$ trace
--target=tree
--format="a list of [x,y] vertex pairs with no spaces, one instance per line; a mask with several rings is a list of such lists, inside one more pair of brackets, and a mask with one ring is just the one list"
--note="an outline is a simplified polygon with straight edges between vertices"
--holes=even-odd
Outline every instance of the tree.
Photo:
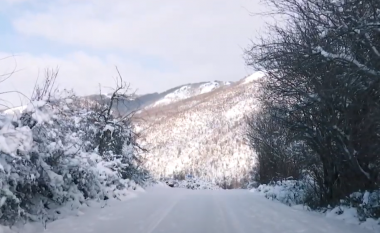
[[285,19],[286,26],[274,25],[270,27],[271,35],[252,45],[245,53],[247,64],[263,71],[267,74],[263,100],[265,106],[269,109],[270,119],[275,119],[281,129],[289,131],[293,141],[302,143],[310,153],[307,170],[317,182],[319,205],[334,204],[351,193],[360,190],[372,190],[379,187],[380,158],[379,153],[379,131],[380,123],[377,116],[380,112],[380,85],[380,16],[377,12],[380,6],[380,2],[373,0],[362,1],[358,0],[343,0],[339,1],[323,0],[266,0],[275,9],[273,13]]
[[255,151],[258,166],[256,167],[257,171],[257,181],[262,184],[267,184],[273,181],[277,181],[291,177],[295,179],[299,178],[302,172],[304,159],[303,156],[305,156],[302,142],[293,140],[293,136],[287,128],[284,127],[272,115],[264,109],[258,113],[255,113],[246,118],[247,128],[247,136],[251,146]]

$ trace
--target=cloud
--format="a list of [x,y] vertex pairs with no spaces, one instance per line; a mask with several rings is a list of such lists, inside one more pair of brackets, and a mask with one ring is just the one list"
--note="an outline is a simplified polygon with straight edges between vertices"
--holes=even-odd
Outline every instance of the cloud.
[[[67,0],[45,1],[39,6],[37,0],[25,0],[34,6],[25,9],[10,19],[17,36],[25,38],[39,39],[59,46],[64,53],[52,55],[40,42],[38,46],[39,54],[34,46],[33,53],[27,50],[17,63],[29,67],[23,74],[35,78],[36,70],[49,66],[60,65],[62,82],[66,85],[71,85],[85,94],[95,90],[91,84],[107,83],[109,78],[114,72],[114,64],[118,66],[129,81],[142,92],[162,91],[168,88],[185,83],[209,80],[238,80],[249,73],[242,58],[242,48],[246,46],[263,24],[259,18],[250,16],[248,12],[260,10],[259,0],[198,0],[186,1],[168,0],[154,1],[116,0],[112,1],[102,0]],[[30,42],[31,47],[36,44]]]

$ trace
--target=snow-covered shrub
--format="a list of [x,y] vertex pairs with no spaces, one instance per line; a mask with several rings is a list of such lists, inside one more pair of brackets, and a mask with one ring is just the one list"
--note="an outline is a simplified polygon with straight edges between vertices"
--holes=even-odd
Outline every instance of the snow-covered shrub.
[[363,221],[367,218],[376,218],[376,219],[380,218],[380,190],[376,190],[371,192],[367,191],[363,192],[356,192],[352,194],[344,200],[341,201],[341,205],[356,208],[358,217]]
[[[0,162],[1,166],[0,173],[0,189],[1,203],[0,224],[8,225],[12,225],[22,219],[27,219],[38,220],[38,216],[43,218],[43,211],[39,208],[42,197],[50,195],[48,185],[41,176],[44,171],[44,167],[39,166],[39,159],[34,156],[32,152],[34,144],[33,133],[29,126],[19,121],[4,115],[0,116]],[[40,116],[45,115],[36,108],[34,112],[30,111],[30,120],[35,125],[41,120]]]
[[190,178],[192,179],[179,180],[175,180],[171,179],[167,180],[163,180],[168,186],[176,188],[183,188],[195,190],[213,190],[220,189],[222,188],[212,182],[203,180],[198,178]]
[[63,207],[74,210],[91,200],[103,201],[112,198],[120,199],[129,194],[127,190],[140,188],[136,182],[143,183],[147,176],[146,171],[139,168],[139,158],[136,152],[138,147],[129,120],[130,116],[121,116],[113,113],[113,102],[122,88],[118,88],[113,94],[115,98],[105,103],[89,102],[73,95],[57,98],[38,96],[37,100],[31,103],[20,116],[9,117],[4,115],[0,115],[0,225],[6,225],[10,226],[27,221],[38,221],[45,224],[60,217]]
[[304,182],[296,180],[285,180],[281,181],[273,182],[267,185],[259,185],[255,190],[265,195],[266,198],[273,200],[277,200],[281,202],[290,206],[292,205],[303,204],[305,199],[306,191],[307,184]]

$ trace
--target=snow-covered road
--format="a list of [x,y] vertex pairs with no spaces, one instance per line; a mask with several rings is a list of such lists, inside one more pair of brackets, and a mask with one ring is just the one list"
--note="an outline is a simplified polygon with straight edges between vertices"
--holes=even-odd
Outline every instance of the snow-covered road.
[[256,233],[356,233],[364,233],[371,232],[357,226],[345,223],[338,220],[331,219],[301,210],[297,210],[276,202],[270,201],[259,195],[243,190],[197,191],[181,189],[163,188],[155,188],[129,201],[115,203],[111,206],[93,211],[87,211],[84,215],[77,217],[72,217],[51,223],[45,232],[52,233],[84,233],[88,232],[95,233],[173,233],[238,233],[249,232]]

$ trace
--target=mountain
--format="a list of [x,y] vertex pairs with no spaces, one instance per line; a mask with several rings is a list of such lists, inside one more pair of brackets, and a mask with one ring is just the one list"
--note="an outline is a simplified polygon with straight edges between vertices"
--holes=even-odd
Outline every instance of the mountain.
[[[124,100],[119,103],[116,107],[119,112],[124,113],[128,113],[154,107],[167,105],[168,104],[194,96],[210,92],[221,87],[231,85],[232,82],[213,81],[211,82],[204,82],[188,84],[183,85],[172,88],[164,92],[160,93],[152,93],[140,95],[133,94]],[[101,101],[101,99],[106,100],[110,98],[111,94],[104,94],[102,95],[96,94],[87,96],[82,97],[94,101]]]
[[197,84],[187,84],[171,90],[157,100],[148,105],[134,116],[134,123],[140,136],[139,143],[148,150],[144,157],[144,165],[157,177],[166,177],[170,176],[183,177],[188,174],[223,185],[238,187],[249,178],[249,174],[253,166],[253,153],[248,146],[245,137],[245,124],[244,119],[245,115],[257,109],[259,104],[257,99],[258,87],[262,74],[256,73],[235,83],[212,82]]

